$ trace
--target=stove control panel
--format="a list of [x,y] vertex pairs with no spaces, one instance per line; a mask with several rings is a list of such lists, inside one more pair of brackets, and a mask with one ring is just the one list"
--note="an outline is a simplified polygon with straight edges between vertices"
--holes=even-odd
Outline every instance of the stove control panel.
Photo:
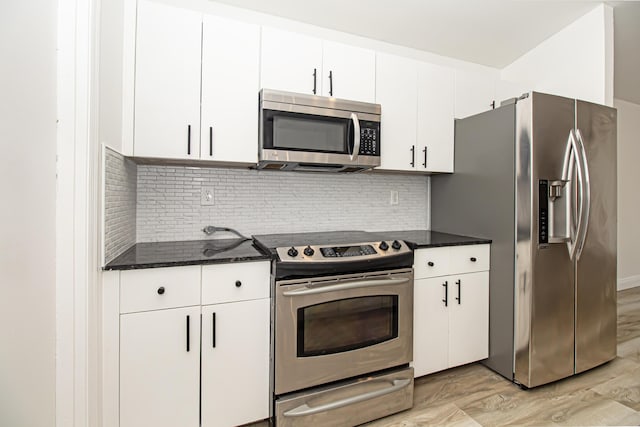
[[280,260],[284,262],[346,262],[352,260],[372,259],[391,256],[401,254],[410,253],[411,250],[404,241],[395,240],[391,241],[370,242],[344,245],[309,245],[282,247],[276,248]]

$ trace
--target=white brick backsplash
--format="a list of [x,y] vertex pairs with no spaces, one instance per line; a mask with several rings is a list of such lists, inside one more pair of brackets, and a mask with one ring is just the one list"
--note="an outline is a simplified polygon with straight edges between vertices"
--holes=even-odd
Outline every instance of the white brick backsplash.
[[135,163],[107,147],[105,153],[105,263],[108,263],[136,242],[136,217],[137,167]]
[[[360,230],[371,231],[413,229],[426,229],[429,223],[428,188],[428,177],[420,175],[399,175],[368,173],[354,174],[326,174],[208,168],[174,167],[139,165],[137,169],[137,242],[208,239],[201,229],[208,225],[233,228],[248,236],[252,234],[344,230]],[[214,188],[214,206],[200,206],[201,187]],[[390,190],[399,192],[399,205],[390,205]],[[107,209],[112,207],[107,201]]]

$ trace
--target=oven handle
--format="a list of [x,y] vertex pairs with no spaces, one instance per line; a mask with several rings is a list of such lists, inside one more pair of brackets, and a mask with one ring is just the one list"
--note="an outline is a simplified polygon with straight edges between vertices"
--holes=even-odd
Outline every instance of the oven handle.
[[[284,417],[294,417],[307,416],[344,407],[389,394],[397,391],[406,387],[412,383],[412,379],[397,379],[390,381],[392,385],[389,387],[336,401],[315,407],[309,407],[306,403],[284,413]],[[384,380],[384,382],[390,382],[385,380]]]
[[409,282],[409,278],[396,279],[392,278],[390,279],[383,279],[365,280],[346,283],[341,283],[333,285],[320,286],[311,288],[307,286],[297,289],[283,292],[283,296],[298,296],[309,295],[354,289],[358,288],[378,286],[399,285]]

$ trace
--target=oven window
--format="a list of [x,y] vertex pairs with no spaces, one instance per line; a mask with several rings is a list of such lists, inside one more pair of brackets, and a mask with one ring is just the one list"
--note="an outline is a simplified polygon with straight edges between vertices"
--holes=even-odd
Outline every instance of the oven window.
[[398,295],[381,295],[344,299],[308,306],[297,310],[298,317],[297,338],[297,357],[305,357],[337,353],[366,347],[398,337]]

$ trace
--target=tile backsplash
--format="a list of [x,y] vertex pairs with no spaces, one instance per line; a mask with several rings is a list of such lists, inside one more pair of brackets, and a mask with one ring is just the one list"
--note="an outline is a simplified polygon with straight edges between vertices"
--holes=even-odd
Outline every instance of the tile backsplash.
[[[201,230],[207,225],[234,228],[245,235],[273,233],[342,230],[359,230],[372,231],[429,228],[429,177],[421,175],[399,175],[368,173],[354,174],[325,174],[251,170],[137,165],[137,242],[189,240],[209,238]],[[213,205],[201,205],[201,188],[213,189]],[[390,205],[391,191],[398,191],[398,205]],[[216,233],[213,237],[232,237]]]
[[105,220],[104,224],[105,264],[112,260],[136,242],[136,211],[137,189],[137,165],[132,161],[124,157],[120,154],[106,147],[104,160],[105,168]]

